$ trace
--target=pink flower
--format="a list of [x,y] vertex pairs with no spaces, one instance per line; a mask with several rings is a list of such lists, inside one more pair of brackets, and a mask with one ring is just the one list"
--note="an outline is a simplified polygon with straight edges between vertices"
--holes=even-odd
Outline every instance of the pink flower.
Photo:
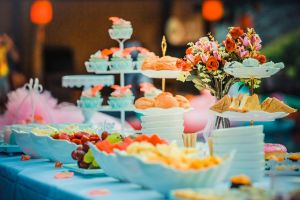
[[200,57],[203,63],[206,63],[209,57],[209,55],[203,54],[201,54]]
[[218,51],[218,44],[215,42],[210,42],[210,46],[212,51]]
[[256,49],[254,50],[258,50],[257,51],[261,49],[262,45],[261,44],[262,41],[260,37],[258,36],[260,35],[254,34],[256,35],[252,35],[251,38],[251,42],[252,46]]
[[248,57],[249,56],[249,52],[247,49],[246,51],[243,45],[242,47],[238,48],[238,52],[237,52],[239,57],[242,58]]
[[249,42],[250,42],[248,37],[246,35],[243,39],[242,37],[239,38],[243,46],[248,47],[249,46]]
[[213,55],[216,59],[220,61],[222,59],[221,56],[217,50],[215,50],[214,52],[213,50]]
[[191,62],[195,61],[194,60],[194,56],[191,54],[187,54],[186,57],[187,60]]

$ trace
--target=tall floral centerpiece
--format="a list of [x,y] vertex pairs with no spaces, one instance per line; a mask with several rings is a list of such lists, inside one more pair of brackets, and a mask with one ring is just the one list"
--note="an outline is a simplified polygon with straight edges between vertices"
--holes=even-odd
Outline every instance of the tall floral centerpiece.
[[[192,81],[198,90],[208,89],[211,93],[218,100],[228,93],[231,86],[235,83],[241,81],[246,82],[246,80],[242,80],[226,73],[223,68],[227,62],[236,61],[240,62],[247,58],[253,58],[262,63],[266,61],[265,56],[261,55],[259,51],[261,48],[261,38],[255,33],[254,29],[249,29],[245,32],[240,27],[230,27],[225,41],[220,43],[209,33],[207,37],[203,37],[194,43],[192,42],[188,43],[188,47],[185,52],[186,54],[184,58],[177,61],[177,67],[183,71],[177,79],[184,82],[187,81]],[[220,117],[217,117],[215,124],[215,128],[223,128],[230,127],[230,123],[228,119]]]

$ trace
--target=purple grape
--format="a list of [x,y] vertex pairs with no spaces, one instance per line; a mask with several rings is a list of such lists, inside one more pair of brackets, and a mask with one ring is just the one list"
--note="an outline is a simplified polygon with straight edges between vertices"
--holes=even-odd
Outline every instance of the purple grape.
[[88,169],[90,165],[91,164],[86,163],[82,161],[80,162],[79,160],[77,163],[80,169],[81,168]]
[[84,155],[87,153],[82,150],[77,150],[77,159],[78,161],[82,161],[84,156]]
[[75,151],[72,151],[71,155],[72,157],[72,159],[77,160],[77,150],[73,150]]
[[88,152],[89,148],[89,147],[88,143],[85,143],[81,146],[83,146],[82,150],[86,152]]

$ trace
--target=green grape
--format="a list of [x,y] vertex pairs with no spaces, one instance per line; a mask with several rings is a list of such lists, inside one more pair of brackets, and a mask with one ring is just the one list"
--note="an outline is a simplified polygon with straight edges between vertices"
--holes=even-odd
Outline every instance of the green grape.
[[86,163],[92,163],[94,159],[94,157],[90,148],[88,151],[84,156],[83,161]]
[[113,133],[109,135],[108,135],[106,139],[109,143],[114,144],[122,141],[122,136],[118,133]]

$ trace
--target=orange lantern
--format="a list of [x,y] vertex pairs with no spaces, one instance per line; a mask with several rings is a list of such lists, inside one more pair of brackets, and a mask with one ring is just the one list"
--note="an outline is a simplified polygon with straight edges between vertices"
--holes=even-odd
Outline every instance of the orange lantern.
[[202,7],[202,14],[204,19],[208,21],[216,21],[222,18],[223,14],[223,4],[221,0],[203,0]]
[[52,6],[51,2],[48,0],[36,0],[31,6],[30,15],[31,21],[36,24],[45,24],[49,23],[52,19],[53,15]]

